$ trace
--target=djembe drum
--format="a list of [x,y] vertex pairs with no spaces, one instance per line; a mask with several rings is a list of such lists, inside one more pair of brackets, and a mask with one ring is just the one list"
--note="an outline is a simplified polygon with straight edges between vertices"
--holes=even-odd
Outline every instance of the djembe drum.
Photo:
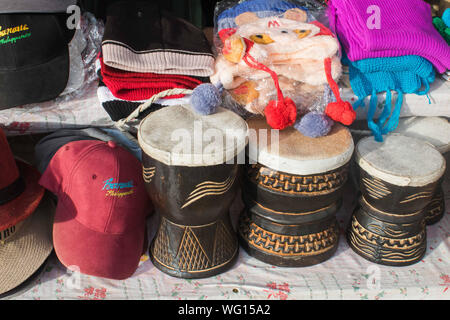
[[355,157],[360,171],[360,188],[362,193],[359,203],[353,214],[347,235],[349,245],[356,253],[373,262],[386,265],[399,266],[413,264],[422,258],[426,250],[426,229],[425,218],[427,211],[427,207],[434,194],[439,180],[445,171],[445,162],[441,154],[430,144],[421,140],[401,135],[392,134],[386,137],[383,143],[376,142],[373,137],[367,137],[360,140],[356,147]]
[[238,255],[238,242],[229,217],[229,209],[236,196],[240,170],[239,162],[244,163],[248,128],[246,122],[236,114],[220,107],[217,113],[206,116],[201,116],[193,112],[189,106],[171,106],[151,113],[141,122],[138,132],[138,140],[143,152],[143,178],[156,211],[161,217],[159,228],[150,248],[150,258],[156,267],[169,275],[185,278],[202,278],[212,276],[222,272],[231,267]]
[[[434,146],[445,158],[450,152],[450,124],[447,119],[439,117],[411,117],[409,118],[401,118],[398,125],[396,132],[403,135],[420,139],[428,142]],[[444,194],[442,186],[442,177],[427,208],[426,219],[426,223],[429,225],[436,223],[444,216],[445,210],[445,203]]]
[[348,129],[336,123],[327,136],[316,138],[306,137],[293,128],[272,131],[263,119],[253,119],[248,122],[249,128],[248,163],[245,168],[243,195],[245,210],[240,216],[239,235],[242,245],[249,254],[260,260],[277,266],[290,267],[308,266],[322,262],[331,257],[337,249],[339,237],[339,229],[336,219],[336,213],[342,203],[342,188],[347,180],[349,163],[354,149],[353,140]]

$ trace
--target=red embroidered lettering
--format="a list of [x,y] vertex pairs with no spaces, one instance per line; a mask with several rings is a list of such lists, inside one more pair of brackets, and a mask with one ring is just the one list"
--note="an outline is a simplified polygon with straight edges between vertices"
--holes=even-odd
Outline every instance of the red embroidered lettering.
[[278,27],[281,25],[277,22],[279,21],[273,20],[272,20],[268,22],[268,26],[269,28],[272,27]]

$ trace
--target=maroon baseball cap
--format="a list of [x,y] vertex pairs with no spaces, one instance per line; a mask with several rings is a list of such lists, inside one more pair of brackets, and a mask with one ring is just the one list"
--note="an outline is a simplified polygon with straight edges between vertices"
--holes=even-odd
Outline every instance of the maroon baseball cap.
[[53,228],[53,235],[55,252],[63,265],[78,267],[81,273],[111,279],[124,279],[130,277],[137,269],[144,247],[146,236],[146,218],[152,209],[141,174],[142,170],[141,163],[129,152],[112,141],[107,142],[87,140],[71,142],[60,148],[50,162],[39,183],[57,195],[58,201]]

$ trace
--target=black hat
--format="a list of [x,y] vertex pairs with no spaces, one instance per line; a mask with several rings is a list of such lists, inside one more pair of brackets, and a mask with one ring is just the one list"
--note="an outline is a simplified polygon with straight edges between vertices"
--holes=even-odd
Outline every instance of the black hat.
[[0,13],[29,13],[33,12],[38,13],[51,13],[66,12],[68,7],[77,3],[77,0],[0,0]]
[[68,80],[70,67],[68,45],[74,34],[74,30],[69,30],[66,25],[67,13],[53,14],[44,13],[22,14],[12,13],[14,14],[0,14],[0,110],[31,103],[46,101],[56,98],[65,88]]

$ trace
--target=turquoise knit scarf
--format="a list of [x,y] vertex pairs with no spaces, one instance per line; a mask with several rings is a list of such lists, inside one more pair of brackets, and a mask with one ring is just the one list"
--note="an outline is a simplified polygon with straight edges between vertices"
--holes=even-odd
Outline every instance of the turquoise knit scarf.
[[[429,92],[430,84],[435,80],[435,73],[432,64],[427,60],[419,56],[411,55],[406,56],[381,58],[372,58],[360,60],[352,62],[346,57],[343,58],[343,63],[349,65],[349,73],[350,83],[353,91],[358,98],[352,107],[355,109],[364,105],[364,99],[371,95],[367,117],[368,125],[374,136],[376,141],[383,142],[382,135],[386,134],[396,129],[399,119],[404,93],[414,93],[418,95],[425,95]],[[386,100],[385,105],[377,123],[373,119],[377,105],[377,93],[386,92]],[[398,94],[394,109],[392,112],[392,95],[391,91],[396,91]]]

